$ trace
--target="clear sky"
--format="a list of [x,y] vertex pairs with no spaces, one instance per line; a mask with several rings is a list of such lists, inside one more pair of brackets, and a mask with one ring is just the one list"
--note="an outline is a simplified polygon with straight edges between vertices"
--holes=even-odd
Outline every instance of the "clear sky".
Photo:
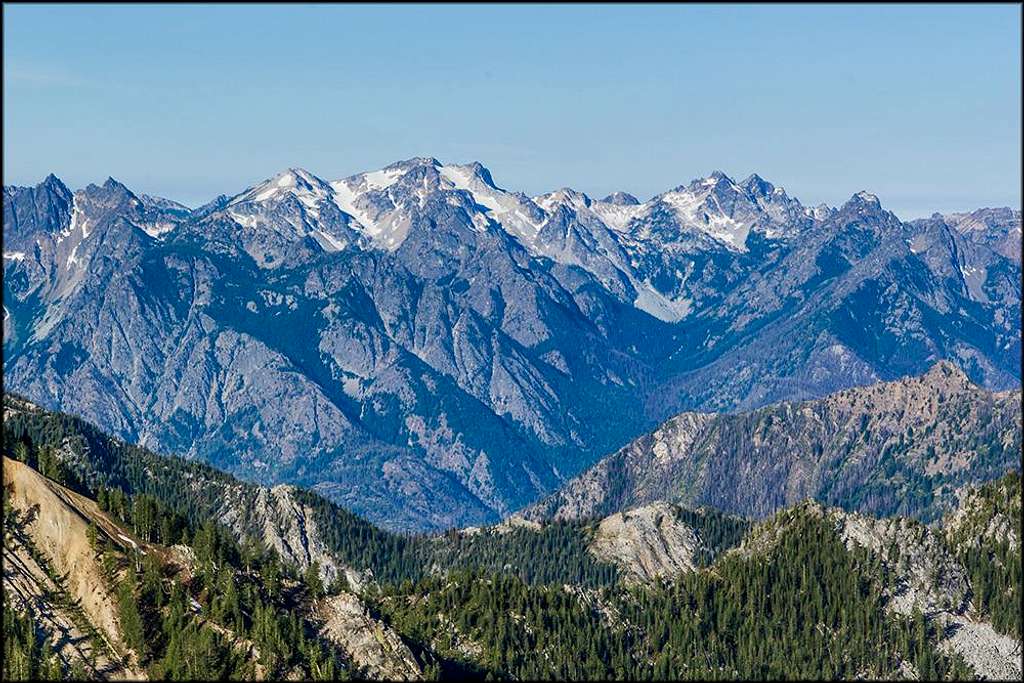
[[4,6],[4,183],[35,184],[52,170],[73,188],[114,176],[134,189],[197,205],[221,193],[234,193],[289,166],[300,166],[331,180],[414,156],[433,156],[447,162],[482,161],[499,185],[533,194],[568,185],[596,196],[623,189],[642,199],[718,169],[738,179],[756,171],[807,203],[840,204],[858,190],[870,190],[902,218],[988,206],[1021,206],[1021,9],[1018,5],[908,6],[339,6]]

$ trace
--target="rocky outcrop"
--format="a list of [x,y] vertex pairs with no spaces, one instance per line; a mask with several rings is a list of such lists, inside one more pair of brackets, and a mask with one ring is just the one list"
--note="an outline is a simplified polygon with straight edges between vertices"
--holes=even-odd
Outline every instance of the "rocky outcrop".
[[958,507],[945,517],[939,530],[946,544],[960,561],[970,568],[978,591],[974,596],[972,611],[965,615],[951,615],[947,621],[945,645],[961,654],[980,673],[991,679],[1021,679],[1020,617],[1021,509],[1022,492],[1020,471],[1014,471],[997,480],[960,491],[961,499]]
[[[939,219],[972,242],[989,248],[1020,264],[1021,260],[1021,210],[1003,207],[1001,208],[987,208],[965,213],[956,213],[943,216],[933,216],[932,220]],[[927,221],[914,221],[919,224]]]
[[423,672],[411,650],[389,626],[371,616],[365,605],[354,594],[343,592],[321,601],[314,614],[320,625],[320,634],[327,640],[335,644],[350,657],[353,663],[371,679],[384,680],[422,680]]
[[828,516],[834,525],[839,536],[848,548],[861,548],[880,558],[884,570],[887,574],[885,589],[890,609],[905,616],[911,615],[916,608],[927,616],[934,616],[943,612],[957,615],[965,613],[970,608],[970,587],[967,572],[947,549],[940,536],[918,522],[905,518],[886,518],[880,519],[830,510]]
[[651,583],[662,578],[671,578],[681,573],[694,571],[698,567],[696,552],[702,543],[695,531],[680,520],[678,507],[662,502],[612,515],[599,522],[589,547],[590,552],[599,560],[616,564],[623,569],[626,578],[639,583]]
[[998,632],[989,623],[972,621],[962,616],[952,616],[944,619],[944,635],[938,646],[946,651],[960,655],[979,677],[986,680],[1020,680],[1022,675],[1021,659],[1022,655],[1021,642]]
[[617,511],[669,497],[673,472],[680,459],[685,458],[707,425],[716,418],[713,414],[685,413],[671,419],[650,435],[642,437],[613,455],[603,459],[577,477],[568,481],[554,494],[523,511],[522,516],[528,519],[582,519],[608,515]]
[[967,487],[960,492],[961,498],[959,505],[943,520],[943,532],[949,544],[959,552],[978,552],[981,548],[1004,544],[1012,551],[1019,551],[1022,519],[1021,492],[1021,478],[1019,472],[978,487]]
[[[321,581],[326,588],[345,586],[359,594],[375,581],[373,560],[397,537],[374,528],[370,523],[316,494],[287,485],[269,488],[242,481],[197,462],[162,455],[109,436],[76,417],[47,411],[16,396],[4,395],[4,427],[7,438],[17,441],[27,433],[45,435],[32,446],[46,449],[60,461],[63,470],[74,479],[94,488],[115,486],[134,494],[153,490],[182,492],[191,505],[189,513],[218,522],[242,544],[253,542],[273,552],[301,576],[313,565],[318,566]],[[167,558],[188,575],[195,575],[195,554],[186,546],[165,548]],[[177,493],[164,502],[171,508],[180,503]],[[120,474],[126,470],[135,474],[126,480]]]
[[266,547],[278,553],[282,560],[295,566],[303,572],[315,564],[319,567],[321,581],[328,587],[341,576],[352,590],[360,592],[372,578],[370,574],[342,564],[327,547],[318,530],[312,511],[294,498],[295,487],[280,485],[270,489],[258,487],[253,501],[242,495],[241,489],[233,490],[237,497],[225,499],[221,521],[240,536],[251,535],[263,542]]

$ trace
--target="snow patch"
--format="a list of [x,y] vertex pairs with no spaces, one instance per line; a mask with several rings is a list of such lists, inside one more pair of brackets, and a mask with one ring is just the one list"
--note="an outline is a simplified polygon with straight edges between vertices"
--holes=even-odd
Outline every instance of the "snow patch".
[[246,228],[255,228],[258,221],[256,215],[250,215],[242,214],[236,211],[231,210],[227,211],[228,216],[236,222]]
[[[673,210],[685,226],[699,230],[737,251],[746,251],[746,242],[751,226],[735,220],[725,214],[716,196],[709,193],[697,194],[687,191],[674,191],[662,195],[661,200]],[[713,208],[706,205],[709,198],[714,203]]]
[[547,220],[535,223],[528,214],[529,209],[521,198],[507,192],[493,188],[476,175],[470,166],[449,165],[440,167],[439,172],[451,189],[466,191],[470,194],[475,204],[484,207],[490,218],[501,224],[508,232],[528,245],[532,245]]
[[363,178],[368,190],[380,191],[391,187],[405,173],[400,169],[384,169],[363,174]]
[[307,211],[318,216],[318,207],[320,202],[329,198],[330,190],[326,183],[308,172],[301,169],[289,169],[234,198],[228,205],[233,205],[252,201],[261,202],[273,200],[279,201],[288,195],[295,196]]
[[591,211],[596,214],[607,227],[619,232],[625,232],[630,222],[644,211],[647,206],[642,204],[634,205],[620,205],[602,202],[592,202]]
[[347,180],[340,180],[331,183],[331,187],[334,192],[334,203],[346,214],[356,219],[363,231],[373,237],[381,231],[375,223],[366,213],[356,206],[359,195],[348,184]]
[[315,230],[312,234],[319,244],[327,251],[335,252],[343,250],[345,248],[345,244],[323,230]]
[[[72,204],[72,210],[68,226],[62,231],[58,235],[56,242],[59,245],[62,241],[73,233],[77,225],[78,217],[81,212],[77,205],[77,197],[73,195]],[[83,233],[85,228],[83,227]]]
[[173,230],[177,225],[171,222],[158,223],[144,224],[140,226],[145,233],[151,237],[158,239],[163,235]]
[[663,321],[673,323],[678,322],[687,316],[692,310],[692,301],[684,297],[677,299],[672,299],[657,291],[649,284],[645,283],[644,287],[638,290],[638,295],[634,302],[634,306]]

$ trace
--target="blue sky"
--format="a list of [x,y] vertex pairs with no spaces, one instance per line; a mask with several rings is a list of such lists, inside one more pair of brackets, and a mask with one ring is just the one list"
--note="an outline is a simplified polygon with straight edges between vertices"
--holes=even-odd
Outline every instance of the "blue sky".
[[4,183],[35,184],[52,170],[74,188],[113,176],[135,189],[197,205],[221,193],[233,193],[288,166],[301,166],[329,180],[419,155],[455,162],[480,160],[501,186],[533,194],[568,185],[596,196],[623,189],[643,198],[719,169],[738,179],[756,171],[807,203],[839,204],[864,188],[903,218],[983,206],[1021,205],[1021,9],[1015,5],[983,6],[393,6],[4,6],[4,12]]

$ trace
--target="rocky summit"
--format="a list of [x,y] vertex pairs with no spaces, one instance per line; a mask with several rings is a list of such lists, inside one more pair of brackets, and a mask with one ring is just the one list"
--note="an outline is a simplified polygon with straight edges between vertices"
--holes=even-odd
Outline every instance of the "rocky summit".
[[666,499],[691,506],[706,505],[727,512],[763,517],[808,498],[877,515],[902,514],[932,522],[958,503],[958,491],[963,485],[990,480],[1019,465],[1022,439],[1020,390],[992,393],[974,385],[960,369],[943,361],[923,375],[845,390],[814,401],[784,402],[734,414],[683,413],[602,460],[523,513],[527,519],[587,519]]
[[[78,414],[127,441],[205,461],[258,483],[303,485],[392,529],[421,530],[489,523],[537,500],[606,455],[677,413],[748,410],[779,401],[817,398],[845,388],[919,374],[946,358],[982,388],[1004,391],[1020,383],[1020,210],[992,209],[903,223],[868,192],[857,192],[842,207],[806,207],[784,190],[755,175],[739,182],[718,171],[643,201],[621,191],[599,200],[568,188],[533,197],[501,188],[484,166],[417,158],[331,182],[296,168],[195,209],[133,191],[113,179],[72,192],[53,174],[36,187],[4,187],[4,386],[46,407]],[[933,467],[958,468],[956,453]]]

